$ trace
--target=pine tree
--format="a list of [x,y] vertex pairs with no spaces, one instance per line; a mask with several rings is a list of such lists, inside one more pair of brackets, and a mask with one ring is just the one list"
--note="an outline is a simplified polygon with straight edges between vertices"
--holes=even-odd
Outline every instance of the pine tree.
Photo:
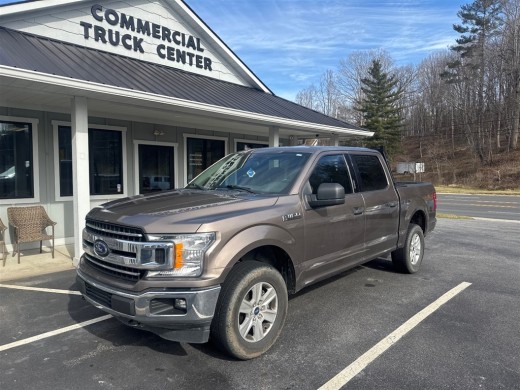
[[365,142],[368,147],[378,147],[383,146],[386,153],[390,156],[395,155],[400,149],[400,133],[402,125],[402,111],[399,104],[403,96],[403,91],[398,86],[398,81],[395,75],[391,75],[383,70],[380,61],[376,59],[372,61],[372,64],[368,71],[368,77],[361,79],[362,84],[361,88],[364,96],[357,104],[356,110],[362,113],[364,121],[363,127],[374,132],[374,136]]

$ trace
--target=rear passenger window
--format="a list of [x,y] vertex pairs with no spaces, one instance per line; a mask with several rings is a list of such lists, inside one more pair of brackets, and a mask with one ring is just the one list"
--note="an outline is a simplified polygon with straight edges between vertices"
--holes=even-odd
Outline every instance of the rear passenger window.
[[344,187],[346,194],[352,193],[352,186],[350,176],[344,155],[328,155],[320,158],[313,171],[309,179],[313,194],[316,194],[320,184],[325,183],[338,183]]
[[357,155],[353,154],[351,156],[353,163],[356,167],[359,175],[361,191],[371,191],[385,189],[388,184],[387,178],[384,170],[378,157],[374,155]]

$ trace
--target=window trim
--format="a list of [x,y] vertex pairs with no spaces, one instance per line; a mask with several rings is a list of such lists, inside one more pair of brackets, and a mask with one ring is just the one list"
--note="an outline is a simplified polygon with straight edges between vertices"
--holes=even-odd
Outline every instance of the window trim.
[[[126,137],[127,131],[126,127],[106,125],[91,124],[89,123],[87,129],[119,131],[121,132],[122,152],[122,160],[123,170],[122,174],[123,178],[123,192],[120,194],[94,195],[89,195],[91,201],[98,200],[120,199],[128,196],[128,187],[129,189],[127,166],[128,161],[127,156]],[[60,196],[60,182],[59,159],[58,126],[67,126],[72,128],[71,122],[55,120],[51,121],[53,128],[54,166],[55,175],[54,179],[55,201],[73,201],[75,195],[69,196]]]
[[33,197],[29,198],[10,198],[0,199],[3,203],[12,205],[17,204],[40,203],[40,182],[39,161],[38,138],[38,131],[39,119],[35,118],[22,117],[6,116],[0,115],[0,121],[12,122],[27,123],[31,124],[32,136],[32,145],[33,159],[32,163],[33,171]]
[[187,157],[187,138],[194,138],[212,140],[219,140],[224,141],[224,156],[228,155],[228,148],[229,138],[227,137],[216,136],[202,135],[186,133],[183,133],[183,182],[183,186],[187,186],[187,168],[188,164]]
[[250,143],[266,145],[267,147],[269,146],[269,142],[267,141],[262,141],[246,139],[234,139],[234,152],[238,152],[237,147],[239,142],[246,143]]
[[173,147],[174,153],[174,173],[174,188],[178,188],[178,159],[178,143],[166,142],[162,142],[143,140],[133,140],[134,148],[134,192],[137,196],[139,193],[139,145],[165,146],[169,147]]

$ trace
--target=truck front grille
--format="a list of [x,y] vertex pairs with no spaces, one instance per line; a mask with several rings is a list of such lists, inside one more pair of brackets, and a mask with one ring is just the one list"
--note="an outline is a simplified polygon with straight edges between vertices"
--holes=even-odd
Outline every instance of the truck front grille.
[[144,241],[144,234],[142,230],[138,228],[131,227],[118,225],[110,223],[103,222],[87,219],[86,222],[86,231],[94,235],[107,237],[129,241],[140,242]]
[[125,266],[119,265],[104,261],[100,259],[85,253],[84,258],[87,264],[92,267],[101,272],[114,277],[124,280],[132,282],[136,282],[140,280],[144,275],[147,271],[138,269]]

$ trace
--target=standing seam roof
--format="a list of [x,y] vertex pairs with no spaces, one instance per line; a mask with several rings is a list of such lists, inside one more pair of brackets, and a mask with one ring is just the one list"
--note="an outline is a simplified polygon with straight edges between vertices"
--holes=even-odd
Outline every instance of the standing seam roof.
[[254,88],[239,85],[169,67],[80,46],[57,40],[0,27],[0,64],[6,66],[123,88],[145,92],[259,114],[322,125],[359,130],[363,129]]

